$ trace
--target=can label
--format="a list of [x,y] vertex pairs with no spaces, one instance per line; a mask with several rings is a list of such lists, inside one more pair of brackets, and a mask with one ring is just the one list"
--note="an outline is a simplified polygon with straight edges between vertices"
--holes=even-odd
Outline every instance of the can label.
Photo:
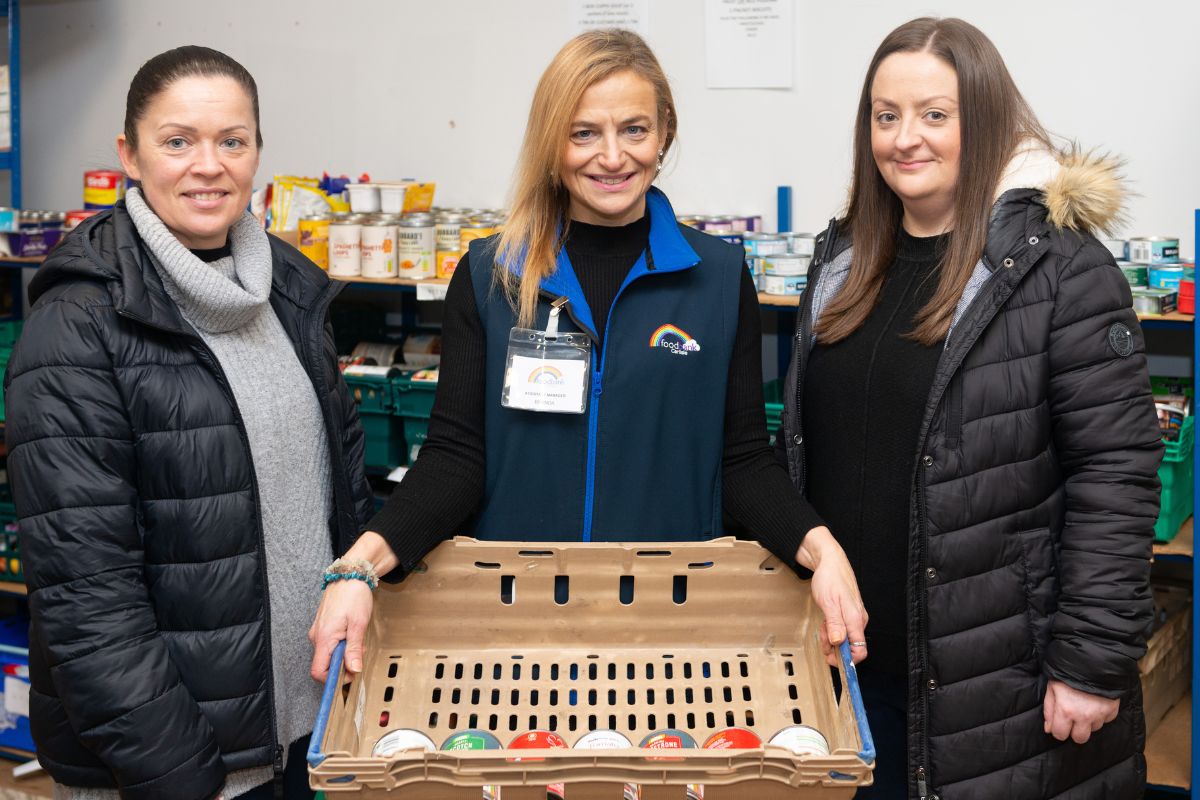
[[301,219],[298,224],[300,252],[323,270],[329,270],[329,237],[330,219]]
[[84,172],[84,208],[89,209],[101,209],[113,207],[124,196],[125,176],[122,172],[113,170],[94,170]]
[[[684,731],[676,729],[663,729],[647,735],[641,742],[639,746],[645,749],[660,750],[689,749],[698,749],[698,745],[694,738]],[[682,760],[682,757],[648,756],[647,760]]]
[[397,729],[386,734],[376,743],[372,755],[378,757],[388,757],[403,750],[420,749],[427,751],[433,751],[437,749],[435,744],[426,734],[410,729]]
[[[547,748],[560,749],[567,749],[567,743],[563,738],[554,732],[543,730],[535,730],[518,736],[509,743],[508,749],[543,749]],[[546,790],[549,797],[563,799],[565,794],[565,788],[563,783],[548,784]],[[511,761],[540,761],[545,760],[540,758],[512,758]]]
[[768,744],[785,747],[795,754],[800,755],[811,755],[826,756],[830,754],[830,749],[828,741],[822,733],[813,727],[805,725],[794,725],[783,728],[769,739]]
[[1154,289],[1168,289],[1178,291],[1183,277],[1183,267],[1160,267],[1152,266],[1147,269],[1148,279],[1148,287]]
[[762,741],[757,735],[745,728],[731,727],[717,731],[704,742],[704,749],[754,749],[762,746]]
[[444,741],[440,749],[444,751],[463,750],[484,750],[503,749],[500,741],[493,735],[486,731],[475,729],[469,729],[453,734]]
[[363,227],[361,233],[361,272],[363,277],[375,279],[395,278],[397,274],[396,245],[396,228],[388,225],[369,225]]
[[763,237],[765,238],[748,238],[744,240],[744,248],[748,256],[767,256],[784,254],[788,253],[788,241],[782,238]]
[[469,248],[469,242],[494,235],[498,230],[494,227],[488,226],[484,227],[468,226],[462,226],[460,233],[460,240],[459,251],[466,252]]
[[337,277],[356,277],[361,275],[361,225],[354,223],[335,223],[330,225],[328,242],[329,260],[329,275]]
[[64,230],[70,230],[77,226],[88,218],[100,212],[94,208],[89,210],[74,210],[67,212],[64,222]]
[[789,250],[792,254],[811,256],[815,253],[815,235],[809,234],[794,234],[789,237]]
[[451,278],[463,254],[461,251],[443,251],[439,250],[437,254],[436,277],[441,278]]
[[1135,263],[1155,266],[1169,264],[1177,262],[1179,258],[1179,239],[1173,238],[1153,237],[1155,238],[1142,237],[1129,240],[1129,260]]
[[792,254],[779,254],[760,258],[764,275],[790,276],[799,276],[806,275],[811,261],[811,257]]
[[462,225],[458,222],[440,222],[435,225],[435,242],[437,251],[456,252],[460,250]]
[[[575,743],[575,749],[616,749],[633,748],[632,742],[625,736],[617,731],[609,730],[598,730],[587,733]],[[640,789],[636,784],[626,783],[623,788],[623,800],[640,800],[641,794]]]
[[407,278],[428,278],[436,275],[435,256],[435,236],[433,226],[427,227],[401,227],[397,229],[397,259],[399,276]]
[[782,276],[766,274],[760,276],[759,283],[760,290],[765,294],[781,296],[798,296],[803,292],[807,284],[807,276]]

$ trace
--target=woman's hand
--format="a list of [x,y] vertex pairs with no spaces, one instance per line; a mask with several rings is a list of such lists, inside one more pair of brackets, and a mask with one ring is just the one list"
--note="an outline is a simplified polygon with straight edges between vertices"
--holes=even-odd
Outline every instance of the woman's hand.
[[844,552],[827,527],[821,526],[807,533],[796,556],[797,563],[813,572],[811,587],[814,599],[824,615],[824,623],[820,632],[821,647],[830,666],[837,666],[839,660],[837,649],[848,636],[851,644],[852,661],[856,664],[867,658],[865,631],[868,619],[853,571]]
[[[340,580],[332,583],[326,588],[308,636],[315,648],[310,672],[313,678],[323,683],[327,678],[332,654],[339,641],[346,640],[344,663],[348,672],[357,673],[363,669],[363,641],[373,607],[372,591],[366,582],[361,580]],[[397,566],[398,560],[380,534],[368,531],[363,534],[342,558],[348,560],[369,560],[381,578]]]
[[1048,684],[1044,704],[1044,731],[1060,741],[1066,741],[1068,737],[1078,744],[1085,744],[1092,734],[1116,718],[1120,707],[1120,698],[1107,698],[1091,694],[1075,689],[1060,681],[1051,679]]

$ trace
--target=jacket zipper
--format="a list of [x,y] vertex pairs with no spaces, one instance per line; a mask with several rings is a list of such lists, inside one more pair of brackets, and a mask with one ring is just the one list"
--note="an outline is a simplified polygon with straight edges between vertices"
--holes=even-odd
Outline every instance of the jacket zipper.
[[260,510],[255,516],[255,527],[258,538],[259,552],[260,581],[263,594],[263,608],[265,636],[267,698],[269,711],[269,725],[274,749],[273,770],[277,779],[283,773],[283,751],[278,739],[274,691],[273,654],[271,635],[270,593],[267,578],[265,536],[261,518],[261,501],[253,457],[241,412],[226,375],[215,355],[202,338],[193,336],[193,344],[215,370],[219,382],[235,412],[238,432],[250,464],[250,475],[255,508]]
[[[808,341],[811,337],[811,311],[813,302],[808,296],[807,288],[797,321],[796,340],[794,344],[796,370],[795,409],[796,407],[794,436],[800,436],[800,441],[794,444],[798,451],[799,475],[798,489],[803,493],[806,485],[806,458],[800,421],[802,396],[803,377],[809,348]],[[814,288],[819,278],[819,267],[828,261],[837,232],[836,227],[836,219],[830,221],[826,233],[826,239],[810,270],[808,288]]]
[[[927,565],[928,561],[928,527],[925,482],[925,472],[928,468],[923,462],[924,455],[918,455],[922,461],[917,464],[917,484],[919,513],[917,542],[918,556],[917,584],[918,590],[917,607],[919,638],[920,681],[919,688],[921,711],[919,729],[919,756],[916,776],[920,800],[927,800],[928,794],[927,790],[928,736],[928,724],[930,681],[928,651],[927,591],[928,587]],[[922,442],[920,453],[924,452],[926,443]]]

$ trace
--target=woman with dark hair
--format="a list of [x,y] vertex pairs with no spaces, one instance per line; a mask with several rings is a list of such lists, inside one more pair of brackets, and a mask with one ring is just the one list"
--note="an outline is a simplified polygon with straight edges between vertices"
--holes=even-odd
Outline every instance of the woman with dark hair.
[[121,203],[77,227],[39,269],[29,289],[33,307],[6,374],[8,467],[21,530],[30,608],[30,713],[39,761],[57,783],[56,797],[203,800],[214,797],[273,797],[271,782],[282,783],[288,798],[310,797],[303,752],[320,698],[306,668],[312,653],[304,634],[320,599],[320,574],[358,535],[372,504],[363,469],[363,438],[355,407],[339,375],[326,311],[337,290],[317,266],[269,235],[246,210],[262,147],[255,80],[233,58],[209,48],[189,46],[162,53],[143,64],[129,87],[124,133],[116,139],[122,165],[138,184]]
[[[863,634],[867,617],[845,555],[790,482],[768,445],[762,388],[758,298],[741,249],[678,224],[668,198],[653,183],[676,138],[678,121],[669,83],[656,57],[640,36],[625,30],[584,32],[567,43],[545,70],[533,97],[505,232],[473,244],[452,278],[446,298],[441,375],[427,439],[420,457],[344,560],[393,577],[406,575],[438,543],[460,532],[489,540],[648,542],[705,540],[722,535],[725,514],[784,562],[811,568],[813,596],[826,617],[821,632],[827,656],[849,636],[855,661],[867,656]],[[510,385],[510,341],[538,341],[552,318],[582,357],[571,362],[584,379],[559,389],[572,403],[551,413],[513,400],[526,380]],[[360,581],[329,586],[312,629],[315,678],[324,679],[336,642],[346,639],[346,668],[357,673],[373,596]]]
[[1152,614],[1148,577],[1161,445],[1139,328],[1126,281],[1092,231],[1110,228],[1120,213],[1122,189],[1113,161],[1054,147],[1013,83],[996,48],[979,30],[960,20],[919,18],[885,37],[869,66],[857,113],[852,192],[845,215],[821,235],[799,317],[781,435],[791,476],[845,548],[873,616],[867,633],[872,656],[859,670],[879,753],[875,785],[861,797],[984,798],[1140,798],[1144,780],[1143,727],[1137,667]]

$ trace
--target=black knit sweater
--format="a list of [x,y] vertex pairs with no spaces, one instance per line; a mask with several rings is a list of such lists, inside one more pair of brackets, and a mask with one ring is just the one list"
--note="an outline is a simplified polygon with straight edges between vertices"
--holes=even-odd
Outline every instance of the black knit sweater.
[[842,341],[829,345],[815,344],[804,377],[803,408],[809,477],[807,484],[808,499],[844,548],[857,577],[869,620],[867,631],[871,665],[880,670],[903,675],[907,667],[906,595],[909,504],[920,424],[943,345],[924,346],[906,337],[913,329],[915,316],[937,289],[939,255],[947,237],[915,238],[901,231],[896,256],[885,277],[879,301],[862,326]]
[[[480,505],[485,492],[486,474],[484,428],[486,342],[475,299],[468,259],[465,255],[453,274],[446,296],[439,389],[432,413],[427,440],[415,464],[367,528],[383,535],[400,560],[400,569],[407,572],[437,543],[458,533]],[[724,432],[722,499],[735,530],[740,529],[791,564],[805,533],[822,522],[798,493],[768,447],[761,373],[761,327],[756,289],[747,270],[741,285],[738,326],[729,371]],[[565,246],[598,330],[602,340],[609,311],[624,278],[648,244],[649,217],[621,228],[571,222]]]

